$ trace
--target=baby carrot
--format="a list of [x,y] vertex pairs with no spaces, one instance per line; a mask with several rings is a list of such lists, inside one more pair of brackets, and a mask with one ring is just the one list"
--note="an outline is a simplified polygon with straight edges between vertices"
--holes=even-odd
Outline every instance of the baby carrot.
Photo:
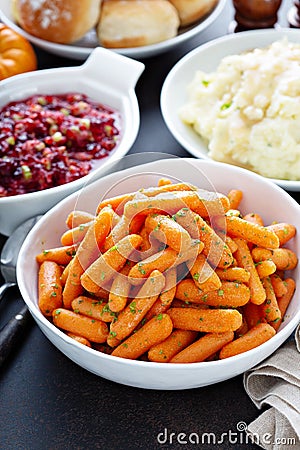
[[163,177],[159,179],[157,184],[158,186],[159,187],[168,185],[172,184],[172,181],[169,179],[165,177]]
[[165,243],[174,250],[178,252],[182,252],[186,250],[190,247],[192,242],[191,238],[189,234],[180,224],[173,220],[169,217],[165,215],[158,214],[156,215],[148,215],[145,221],[145,226],[148,232],[153,233],[153,237]]
[[221,281],[215,271],[211,268],[204,255],[201,254],[197,256],[196,260],[191,263],[192,264],[188,263],[189,270],[196,286],[203,292],[212,291],[221,288]]
[[237,307],[242,306],[248,302],[250,298],[250,288],[244,284],[235,282],[223,281],[220,289],[204,293],[199,290],[191,279],[186,279],[179,282],[176,289],[176,293],[175,297],[180,300],[195,303],[199,303],[211,306],[228,307]]
[[72,301],[77,297],[83,294],[83,288],[80,281],[80,278],[84,271],[82,266],[76,254],[75,256],[69,265],[69,268],[63,291],[63,304],[66,309],[70,309]]
[[275,292],[276,298],[281,297],[285,294],[287,293],[287,289],[285,281],[281,279],[279,275],[275,273],[270,276],[270,277],[272,285],[274,292]]
[[152,319],[144,325],[116,348],[113,350],[112,355],[124,358],[135,359],[139,357],[155,345],[164,340],[171,334],[173,327],[170,317],[166,314],[162,314]]
[[248,283],[250,278],[250,274],[246,269],[239,267],[230,267],[226,269],[216,268],[216,273],[220,279],[221,280],[231,281],[235,281],[241,283]]
[[117,319],[110,325],[110,334],[107,340],[108,344],[112,346],[116,346],[125,338],[131,334],[131,333],[143,319],[158,297],[164,286],[165,282],[165,278],[158,270],[154,270],[139,291],[137,297],[132,300],[126,307],[125,309],[121,311]]
[[284,319],[287,309],[294,294],[295,288],[296,287],[295,282],[292,278],[288,278],[284,280],[287,289],[286,293],[277,299],[279,310],[280,308],[281,315],[281,319],[270,323],[275,330],[277,331],[279,328]]
[[116,318],[116,314],[110,310],[108,304],[102,300],[92,299],[86,296],[82,295],[73,300],[71,306],[74,312],[105,322],[112,322]]
[[238,209],[241,202],[243,198],[243,193],[241,190],[235,189],[233,189],[228,192],[227,196],[229,200],[230,204],[230,209]]
[[115,312],[119,312],[125,308],[130,291],[131,285],[128,279],[128,274],[130,270],[131,266],[127,264],[120,271],[118,275],[114,278],[110,290],[109,295],[109,299],[108,304],[111,311]]
[[61,239],[61,243],[63,246],[67,246],[75,244],[81,242],[86,234],[89,228],[93,223],[93,221],[91,221],[86,223],[78,225],[78,226],[67,230],[62,234]]
[[262,280],[262,282],[266,292],[266,300],[261,306],[264,316],[267,322],[271,322],[280,320],[281,318],[281,314],[274,291],[272,285],[271,281],[269,277],[267,277]]
[[271,275],[276,272],[276,268],[277,270],[275,263],[271,260],[265,260],[256,264],[256,269],[260,279],[262,279]]
[[247,351],[257,347],[273,337],[276,333],[274,329],[269,324],[265,323],[261,323],[252,328],[246,333],[242,336],[227,344],[221,349],[219,356],[220,359],[224,359]]
[[225,242],[232,254],[236,253],[237,247],[233,239],[227,235],[225,237]]
[[174,330],[165,340],[156,345],[152,346],[148,352],[148,360],[155,362],[169,362],[174,356],[192,343],[196,338],[198,334],[197,332],[186,330]]
[[232,341],[234,337],[233,331],[227,331],[229,332],[217,333],[208,333],[175,355],[170,361],[170,363],[187,363],[200,362],[205,360],[217,352],[225,345]]
[[86,346],[91,348],[91,344],[90,341],[85,338],[81,336],[79,336],[73,333],[67,332],[67,335],[76,341],[82,344],[82,345],[86,345]]
[[87,339],[92,342],[102,343],[106,341],[108,334],[108,329],[106,324],[102,321],[87,317],[66,309],[60,308],[54,310],[52,314],[53,320],[54,325],[64,330],[72,333],[77,334]]
[[54,309],[62,306],[62,287],[60,279],[61,273],[62,271],[60,266],[56,263],[52,261],[43,261],[39,269],[38,280],[38,301],[39,307],[43,315],[47,316],[51,316]]
[[255,213],[249,213],[243,216],[243,220],[245,220],[249,222],[251,222],[260,226],[264,226],[264,223],[262,218],[259,214]]
[[271,250],[257,247],[252,250],[252,255],[254,262],[258,262],[269,259],[274,262],[278,270],[293,270],[297,265],[298,259],[295,253],[291,250],[287,248],[280,248]]
[[44,261],[48,260],[56,262],[56,263],[64,266],[68,264],[69,263],[76,252],[76,246],[74,245],[69,245],[71,246],[66,246],[54,248],[46,249],[44,250],[36,256],[36,261],[40,264]]
[[127,236],[122,239],[113,247],[100,256],[97,260],[93,262],[81,276],[81,284],[88,292],[97,292],[98,288],[108,283],[124,265],[134,250],[138,248],[142,240],[142,238],[138,235],[133,234]]
[[107,251],[128,234],[137,234],[140,230],[144,222],[144,217],[138,215],[133,217],[131,221],[123,216],[122,216],[118,222],[113,228],[110,233],[105,240],[103,247],[103,252]]
[[[254,223],[249,222],[239,217],[233,216],[225,216],[226,222],[227,233],[232,237],[241,238],[246,240],[261,247],[273,249],[279,247],[279,240],[276,234],[272,231],[265,227],[260,226]],[[220,224],[220,219],[216,219],[216,225],[222,228],[222,224]]]
[[145,317],[147,321],[154,316],[156,316],[167,311],[171,305],[176,293],[177,275],[176,268],[172,268],[168,270],[164,273],[165,279],[165,285],[164,290],[160,293],[159,297],[152,306],[148,312]]
[[286,223],[276,223],[271,225],[267,226],[268,229],[272,231],[278,236],[280,244],[280,246],[282,246],[295,236],[296,232],[296,228],[294,225]]
[[236,259],[239,266],[242,267],[250,273],[249,285],[250,289],[251,295],[250,301],[256,304],[262,304],[265,300],[266,294],[259,277],[254,263],[249,249],[247,243],[244,239],[236,238],[234,240],[238,247],[238,249],[235,254]]
[[95,219],[95,216],[85,211],[76,210],[72,210],[68,215],[66,220],[66,224],[68,228],[75,228],[81,225],[86,223],[91,222]]
[[199,310],[191,308],[186,309],[184,308],[171,308],[167,311],[170,316],[175,329],[176,328],[201,332],[208,332],[219,333],[238,330],[242,323],[242,315],[235,309],[211,309]]

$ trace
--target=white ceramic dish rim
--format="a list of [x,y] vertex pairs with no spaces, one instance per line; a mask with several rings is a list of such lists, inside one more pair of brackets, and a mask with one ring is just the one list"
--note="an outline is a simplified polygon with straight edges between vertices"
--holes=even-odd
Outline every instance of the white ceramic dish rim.
[[[207,28],[221,13],[225,5],[227,0],[220,0],[211,13],[198,23],[191,27],[186,31],[181,32],[175,37],[159,43],[146,46],[123,49],[113,49],[116,53],[120,53],[124,55],[137,58],[141,58],[158,54],[195,36]],[[70,58],[85,59],[91,52],[93,48],[72,44],[73,45],[67,45],[52,43],[36,37],[28,33],[21,28],[14,22],[10,9],[11,0],[0,0],[0,17],[3,22],[22,35],[34,44],[52,53]]]
[[[68,197],[62,200],[40,219],[30,232],[21,249],[18,260],[17,267],[17,277],[20,290],[25,302],[37,320],[45,327],[50,329],[53,333],[58,335],[67,345],[79,350],[83,347],[52,324],[43,316],[38,308],[27,294],[22,279],[22,269],[21,262],[27,252],[27,248],[32,236],[40,230],[44,226],[48,219],[49,215],[58,210],[64,205],[71,203],[78,195],[77,191]],[[208,367],[215,370],[230,366],[232,364],[242,362],[246,359],[250,359],[258,353],[256,348],[239,355],[223,360],[175,365],[169,364],[164,365],[164,369],[168,372],[173,370],[176,365],[176,371],[184,372],[189,368],[204,368]],[[273,346],[272,354],[293,332],[300,321],[300,308],[292,319],[270,340],[259,346],[262,354],[264,349],[268,347],[272,340]],[[134,367],[152,368],[159,371],[162,367],[161,363],[138,361],[133,361],[105,354],[86,347],[84,350],[95,357],[99,357],[99,362],[103,359],[104,362],[118,360],[127,366]],[[161,171],[160,166],[161,162],[157,161],[108,175],[100,180],[96,180],[96,184],[106,179],[113,181],[118,181],[120,174],[128,175],[139,173],[139,169],[145,169]],[[223,166],[225,164],[206,160],[182,158],[181,161],[190,161],[194,166],[204,167]],[[294,208],[299,208],[297,202],[278,186],[273,185],[273,189],[276,189]],[[249,174],[249,171],[234,166],[230,166],[230,170],[238,175],[241,171]],[[261,180],[265,183],[271,184],[271,182],[256,174],[252,174],[253,177]],[[164,162],[170,165],[174,164],[174,159],[168,160],[167,158]],[[236,376],[242,372],[237,371]],[[87,370],[92,371],[88,367]],[[136,387],[136,384],[131,385]]]
[[[129,121],[132,127],[125,127],[124,117],[120,117],[123,121],[121,132],[121,140],[114,150],[107,157],[95,161],[95,166],[87,175],[69,183],[35,192],[6,197],[0,197],[0,205],[11,204],[21,202],[31,202],[43,196],[50,196],[55,193],[59,194],[72,189],[72,191],[78,189],[92,177],[99,176],[113,161],[117,161],[129,151],[135,140],[139,131],[140,119],[139,106],[135,91],[135,85],[138,79],[145,67],[143,63],[133,60],[122,55],[115,54],[106,49],[99,47],[94,50],[86,61],[81,66],[75,66],[40,70],[17,75],[2,81],[0,86],[4,89],[0,95],[0,105],[1,103],[1,95],[4,95],[5,87],[11,91],[11,101],[23,99],[26,95],[22,90],[25,84],[33,86],[37,85],[48,77],[54,78],[57,85],[58,76],[65,79],[68,75],[72,78],[86,80],[86,82],[101,83],[102,81],[97,80],[97,65],[103,56],[114,67],[121,67],[124,63],[123,70],[127,66],[126,80],[115,88],[120,92],[120,99],[122,98],[123,108],[130,109],[131,116]],[[110,83],[108,79],[103,82],[103,84]],[[123,110],[120,115],[125,115]]]
[[[198,158],[210,159],[207,154],[207,146],[203,140],[188,126],[180,123],[180,127],[178,127],[177,111],[169,107],[169,99],[174,97],[178,91],[177,82],[181,74],[189,73],[190,82],[194,75],[194,70],[190,71],[190,66],[194,64],[199,60],[199,69],[203,68],[200,63],[206,59],[201,57],[201,54],[210,52],[212,56],[215,50],[222,46],[226,47],[226,55],[238,53],[233,45],[234,42],[239,47],[250,49],[254,38],[258,41],[262,41],[261,47],[265,46],[264,39],[270,43],[284,37],[293,38],[293,42],[300,42],[300,35],[299,30],[286,28],[280,28],[276,29],[254,30],[241,32],[237,34],[232,34],[220,37],[203,44],[189,52],[184,56],[175,64],[166,77],[162,87],[160,100],[162,116],[168,128],[177,141],[189,152],[194,156]],[[267,178],[287,191],[300,191],[300,181],[295,181]],[[188,134],[193,137],[187,138]]]

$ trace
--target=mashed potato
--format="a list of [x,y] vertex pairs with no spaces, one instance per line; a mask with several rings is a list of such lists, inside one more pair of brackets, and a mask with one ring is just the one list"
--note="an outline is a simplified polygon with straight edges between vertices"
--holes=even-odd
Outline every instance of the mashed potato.
[[291,180],[300,180],[300,44],[290,43],[286,40],[274,42],[270,47],[258,49],[237,55],[228,56],[223,59],[215,72],[209,73],[198,71],[188,89],[189,100],[180,111],[180,117],[186,123],[194,127],[195,131],[207,141],[210,157],[215,160],[226,162],[248,168],[267,177]]

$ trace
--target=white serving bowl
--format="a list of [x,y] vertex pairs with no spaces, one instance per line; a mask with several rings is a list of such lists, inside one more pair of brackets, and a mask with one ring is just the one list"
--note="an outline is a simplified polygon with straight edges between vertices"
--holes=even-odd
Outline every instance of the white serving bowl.
[[[98,203],[102,198],[132,191],[144,187],[156,185],[158,180],[162,176],[170,177],[174,180],[183,180],[209,190],[215,189],[226,194],[232,188],[239,188],[245,193],[241,206],[242,211],[254,211],[261,214],[266,224],[274,221],[284,221],[292,223],[299,229],[300,225],[300,207],[286,192],[273,183],[249,171],[225,164],[202,160],[176,158],[158,161],[114,173],[97,180],[80,192],[75,193],[62,201],[41,218],[29,234],[21,249],[17,266],[17,279],[22,296],[39,327],[52,343],[74,362],[95,374],[119,383],[142,388],[172,390],[195,388],[219,382],[238,375],[251,368],[274,352],[291,334],[300,320],[300,313],[298,287],[279,332],[267,342],[255,349],[225,360],[187,364],[167,364],[128,360],[101,353],[77,343],[49,322],[41,313],[38,307],[37,286],[38,267],[34,257],[43,249],[59,245],[61,235],[66,228],[65,223],[66,216],[74,207],[94,213]],[[289,246],[300,255],[300,240],[297,234]],[[299,286],[300,278],[299,271],[295,270],[291,275]]]
[[[167,76],[164,82],[161,93],[161,109],[164,120],[168,128],[177,141],[188,151],[195,157],[209,159],[208,152],[207,143],[195,132],[193,128],[183,123],[178,114],[179,110],[188,100],[187,87],[192,81],[197,70],[201,70],[205,72],[212,72],[216,70],[221,60],[226,56],[240,53],[257,48],[262,48],[266,47],[272,43],[285,37],[291,42],[300,43],[300,34],[298,29],[278,29],[256,30],[247,31],[228,35],[215,39],[200,46],[188,53],[176,63]],[[300,181],[294,181],[275,179],[271,180],[288,191],[300,191]]]
[[0,101],[0,108],[13,101],[18,101],[36,94],[61,94],[69,92],[79,92],[85,94],[92,99],[119,111],[121,118],[121,137],[118,144],[108,157],[94,161],[91,173],[75,181],[59,186],[36,192],[13,196],[0,198],[0,234],[10,235],[15,228],[29,217],[46,212],[60,200],[81,187],[86,183],[90,176],[97,177],[102,175],[113,160],[118,160],[129,151],[135,140],[139,130],[140,118],[139,108],[135,90],[136,83],[144,68],[144,64],[100,47],[97,47],[91,54],[85,63],[80,66],[49,69],[32,72],[15,76],[1,82]]

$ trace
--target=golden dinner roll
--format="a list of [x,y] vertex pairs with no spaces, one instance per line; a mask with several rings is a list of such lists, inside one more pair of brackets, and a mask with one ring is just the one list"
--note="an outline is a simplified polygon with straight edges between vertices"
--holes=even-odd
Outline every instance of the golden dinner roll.
[[176,36],[179,25],[179,17],[176,8],[166,0],[103,0],[99,23],[97,27],[97,32],[100,43],[105,47],[112,48],[123,48],[143,46],[157,43]]
[[92,28],[97,24],[99,17],[101,4],[101,0],[13,0],[13,13],[19,25],[26,31],[32,35],[45,40],[57,43],[68,44],[73,42],[81,38]]
[[169,0],[169,2],[173,4],[177,10],[180,18],[180,26],[186,26],[193,23],[198,20],[199,20],[209,13],[218,2],[218,0]]

